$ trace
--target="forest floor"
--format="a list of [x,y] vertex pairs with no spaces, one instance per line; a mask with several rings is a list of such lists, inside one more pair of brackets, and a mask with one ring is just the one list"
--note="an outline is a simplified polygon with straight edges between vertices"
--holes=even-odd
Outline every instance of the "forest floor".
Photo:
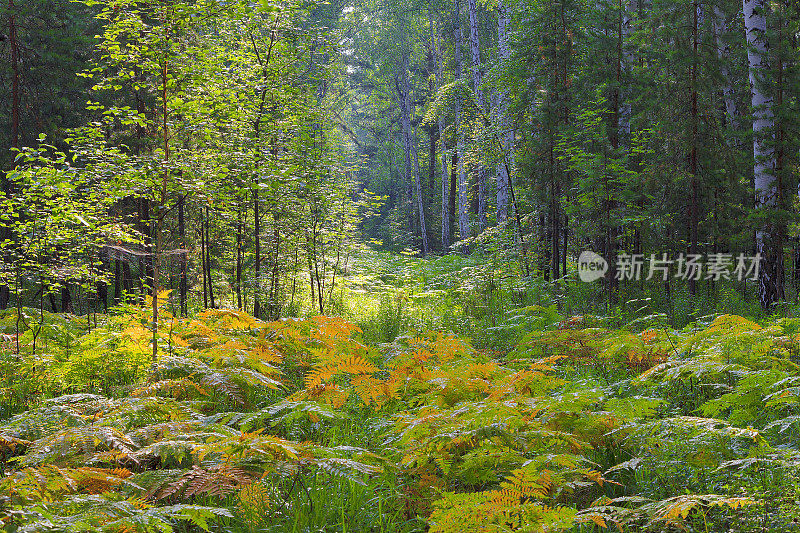
[[148,307],[127,305],[93,317],[46,313],[27,308],[0,313],[0,407],[0,510],[6,531],[296,531],[679,531],[791,531],[800,517],[800,451],[797,447],[800,416],[800,318],[753,320],[722,313],[694,319],[678,329],[662,314],[648,313],[645,305],[607,317],[591,315],[580,297],[556,301],[543,285],[513,286],[513,266],[447,257],[428,262],[373,252],[360,257],[328,296],[328,315],[264,322],[238,310],[206,310],[186,319],[171,315],[171,302],[163,300],[158,359],[153,361]]

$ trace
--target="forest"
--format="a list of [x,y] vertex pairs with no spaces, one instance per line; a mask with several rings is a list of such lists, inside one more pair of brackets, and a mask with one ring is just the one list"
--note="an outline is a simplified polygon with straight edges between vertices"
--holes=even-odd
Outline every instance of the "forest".
[[789,532],[800,526],[800,0],[0,0],[0,529],[11,533],[320,532]]

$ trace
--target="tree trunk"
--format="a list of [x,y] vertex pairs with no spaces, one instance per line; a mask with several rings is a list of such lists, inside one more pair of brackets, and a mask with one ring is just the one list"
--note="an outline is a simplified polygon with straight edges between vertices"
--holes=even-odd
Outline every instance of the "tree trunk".
[[[774,124],[773,103],[763,86],[763,79],[768,69],[767,55],[769,47],[766,32],[766,16],[767,4],[766,0],[743,0],[743,9],[746,34],[753,121],[754,182],[756,206],[761,209],[768,210],[776,207],[778,198],[777,183],[774,175],[775,163],[775,156],[770,146],[772,139]],[[761,258],[761,264],[759,270],[759,297],[762,308],[766,311],[771,309],[775,303],[784,298],[782,252],[782,244],[776,223],[768,217],[756,233],[756,249]]]
[[[262,72],[263,85],[260,92],[260,104],[253,131],[256,145],[259,149],[256,158],[257,164],[261,157],[261,148],[260,131],[269,83],[267,68],[270,62],[277,35],[276,30],[280,15],[276,15],[275,23],[270,32],[270,39],[265,58],[260,54],[252,33],[248,34]],[[254,309],[253,316],[259,319],[261,314],[260,303],[260,217],[258,188],[260,184],[258,177],[253,191],[254,213],[255,264]]]
[[725,37],[728,32],[728,28],[725,11],[715,5],[714,10],[714,18],[715,44],[718,58],[720,62],[720,70],[724,80],[724,85],[722,90],[725,107],[725,119],[726,125],[734,131],[738,129],[738,112],[733,84],[729,64],[731,60],[730,53],[730,47],[725,41]]
[[123,293],[125,294],[126,298],[125,297],[126,302],[131,302],[131,295],[133,288],[133,282],[131,270],[130,265],[126,260],[122,264]]
[[[458,138],[457,142],[458,164],[458,214],[460,239],[466,239],[470,237],[469,205],[469,194],[467,176],[464,170],[464,134],[462,130],[462,103],[460,95],[457,95],[455,105],[455,125]],[[462,55],[461,51],[462,39],[462,32],[460,20],[460,0],[454,0],[454,15],[455,27],[454,38],[456,81],[462,80]],[[464,247],[461,252],[466,252],[468,248]]]
[[[187,303],[188,289],[187,268],[188,258],[186,252],[181,252],[180,257],[180,268],[179,291],[180,308],[181,316],[186,317],[188,314],[188,301]],[[186,251],[185,222],[185,196],[182,196],[179,201],[178,210],[178,214],[179,236],[182,249]]]
[[274,253],[272,261],[272,267],[270,283],[269,316],[270,320],[277,320],[279,317],[278,294],[279,286],[279,262],[280,240],[280,229],[279,224],[280,216],[274,213],[273,218],[274,227],[273,230],[273,239]]
[[260,301],[260,275],[261,259],[260,236],[260,223],[259,194],[257,190],[253,190],[254,216],[254,227],[255,249],[255,270],[254,274],[255,278],[254,291],[254,309],[253,316],[259,319],[261,314]]
[[209,211],[209,207],[205,205],[206,214],[205,219],[206,253],[206,263],[208,282],[209,300],[211,308],[216,308],[213,290],[213,281],[211,264],[210,241],[210,225],[209,221],[210,217]]
[[630,72],[633,62],[633,58],[628,46],[626,46],[632,31],[632,25],[633,15],[636,11],[638,7],[638,0],[620,0],[621,20],[621,25],[619,35],[619,52],[620,62],[617,79],[618,85],[619,121],[619,134],[626,143],[629,139],[631,131],[631,121],[632,109],[628,90],[622,89],[627,86],[630,79]]
[[168,121],[169,117],[168,98],[168,61],[165,56],[162,63],[161,75],[162,81],[161,93],[162,117],[163,161],[164,169],[162,173],[158,210],[152,218],[152,238],[156,247],[151,256],[153,266],[152,277],[152,316],[153,326],[152,349],[152,362],[155,373],[158,357],[159,304],[160,262],[163,246],[161,229],[166,206],[168,189],[169,172],[168,168],[171,155],[170,150]]
[[[699,43],[699,21],[698,17],[699,6],[697,0],[692,5],[693,24],[692,29],[692,53],[691,86],[691,148],[689,157],[690,175],[690,192],[691,196],[688,215],[689,225],[689,248],[688,253],[693,256],[698,254],[699,198],[698,159],[698,97],[697,80],[699,65],[698,47]],[[695,296],[697,291],[695,278],[690,278],[688,282],[689,294]]]
[[[496,108],[500,133],[499,138],[502,158],[497,165],[497,223],[502,224],[506,222],[508,217],[509,187],[515,162],[514,151],[514,133],[511,129],[508,113],[508,95],[506,89],[501,89],[498,94]],[[511,57],[508,39],[508,29],[510,22],[510,12],[504,0],[498,0],[498,59],[502,69],[507,67]]]
[[204,309],[208,309],[208,285],[206,263],[206,246],[204,226],[204,216],[202,206],[200,209],[200,232],[201,246],[200,250],[201,254],[201,267],[203,291],[203,301]]
[[455,228],[456,206],[456,202],[458,183],[458,172],[460,168],[458,165],[459,158],[457,150],[453,150],[451,158],[449,191],[449,203],[448,212],[449,216],[448,225],[450,235]]
[[315,293],[315,289],[314,272],[312,264],[311,242],[307,235],[307,251],[306,255],[307,257],[309,278],[310,288],[310,301],[311,307],[313,310],[316,306]]
[[237,309],[241,310],[243,309],[241,284],[242,284],[242,250],[243,228],[242,212],[244,208],[242,201],[240,197],[237,216],[236,241],[236,274],[236,287]]
[[72,296],[67,281],[64,282],[61,288],[61,313],[72,313],[74,312]]
[[[451,244],[451,205],[449,175],[447,167],[445,128],[443,119],[440,115],[437,119],[437,124],[440,143],[442,171],[441,186],[441,229],[442,251],[446,254]],[[429,13],[431,32],[432,47],[434,52],[434,57],[436,73],[436,80],[435,87],[437,91],[441,88],[444,81],[438,31],[436,30],[435,23],[432,13],[429,7]]]
[[[12,147],[19,148],[20,124],[20,84],[19,61],[15,8],[13,0],[8,0],[9,24],[9,38],[12,73],[12,94],[11,111]],[[6,284],[0,284],[0,310],[7,310],[10,300],[10,287]],[[0,180],[3,191],[8,197],[11,193],[11,183],[3,171]],[[12,231],[4,224],[0,229],[0,242],[9,239]]]
[[411,98],[408,71],[408,55],[404,54],[401,60],[399,76],[394,82],[401,111],[401,120],[403,131],[404,158],[406,178],[409,183],[413,179],[416,196],[419,219],[419,227],[423,256],[429,253],[424,211],[424,200],[422,196],[417,148],[410,121],[411,109]]
[[[420,143],[418,137],[418,125],[414,125],[412,131],[412,152],[413,158],[416,195],[417,199],[417,204],[420,220],[420,233],[422,237],[423,256],[429,254],[429,243],[425,218],[425,190],[422,182],[418,150]],[[410,88],[406,96],[409,98],[409,118],[414,111],[414,104],[411,98]]]
[[12,133],[12,146],[18,148],[20,145],[20,109],[21,105],[20,82],[19,59],[19,49],[17,37],[17,30],[14,0],[8,0],[9,22],[9,43],[11,59],[12,75],[12,104],[11,109],[12,115],[11,119]]
[[117,304],[121,301],[121,284],[122,280],[121,267],[121,263],[119,260],[115,260],[114,263],[115,268],[114,279],[114,303]]
[[[108,285],[104,277],[95,283],[95,314],[97,310],[98,303],[102,304],[104,313],[107,313],[108,307]],[[107,273],[109,268],[109,263],[101,258],[100,260],[101,268],[104,273]]]
[[[145,247],[148,254],[152,254],[153,248],[150,214],[150,201],[146,198],[139,198],[139,221]],[[145,280],[153,280],[153,266],[154,262],[152,256],[148,256],[148,260],[145,263]],[[143,294],[140,298],[144,299]]]
[[[482,77],[480,69],[480,45],[478,31],[478,27],[477,4],[476,0],[468,0],[468,7],[470,23],[470,30],[469,35],[471,56],[472,62],[471,69],[473,85],[476,99],[476,104],[480,113],[484,113],[486,108],[486,103],[481,85]],[[485,228],[486,224],[486,194],[485,194],[487,175],[487,171],[484,165],[480,161],[477,165],[478,196],[477,201],[478,233],[482,232]]]

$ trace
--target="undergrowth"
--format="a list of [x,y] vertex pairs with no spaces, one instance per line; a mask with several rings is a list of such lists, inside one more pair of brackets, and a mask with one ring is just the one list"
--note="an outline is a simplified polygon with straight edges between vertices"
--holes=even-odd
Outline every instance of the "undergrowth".
[[39,322],[35,349],[30,329],[15,337],[16,309],[0,315],[4,342],[0,360],[0,403],[6,416],[0,425],[0,509],[6,531],[460,531],[788,531],[797,520],[800,411],[800,320],[778,319],[764,325],[727,314],[679,329],[668,327],[666,318],[655,314],[616,328],[606,319],[588,315],[566,316],[553,305],[516,307],[504,327],[514,330],[515,345],[511,349],[476,348],[463,336],[426,329],[402,310],[413,298],[398,294],[378,304],[399,322],[367,332],[343,318],[319,317],[263,322],[237,310],[208,310],[186,320],[163,311],[158,360],[153,365],[146,308],[127,307],[96,319],[21,310]]

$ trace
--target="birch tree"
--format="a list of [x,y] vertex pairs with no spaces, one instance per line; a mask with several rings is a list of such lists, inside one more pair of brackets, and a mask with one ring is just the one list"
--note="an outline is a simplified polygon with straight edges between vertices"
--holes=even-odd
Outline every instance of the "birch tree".
[[[753,122],[754,183],[756,207],[765,210],[776,208],[778,200],[778,188],[774,173],[775,165],[774,153],[770,146],[774,124],[773,101],[763,86],[764,76],[769,68],[767,55],[769,48],[766,22],[767,0],[743,0],[743,9],[746,35]],[[766,219],[756,233],[756,248],[761,257],[761,263],[759,271],[759,297],[762,308],[767,310],[784,297],[783,286],[783,275],[780,233],[774,221]]]

